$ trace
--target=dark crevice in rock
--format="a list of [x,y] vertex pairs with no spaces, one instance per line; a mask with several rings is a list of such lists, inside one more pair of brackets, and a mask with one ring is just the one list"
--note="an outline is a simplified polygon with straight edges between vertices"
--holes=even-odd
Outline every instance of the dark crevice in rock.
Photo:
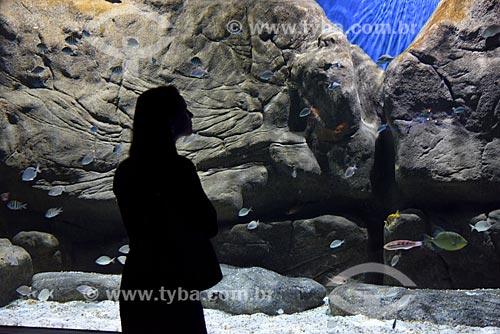
[[293,247],[293,242],[295,237],[294,230],[294,223],[292,220],[290,223],[291,231],[290,229],[288,248],[287,253],[290,254],[291,254]]
[[497,35],[486,39],[485,46],[485,50],[487,51],[491,51],[499,47],[500,45],[500,34],[497,34]]
[[[399,199],[394,169],[395,163],[395,147],[393,135],[391,131],[383,131],[379,135],[375,143],[374,163],[370,175],[370,180],[373,191],[373,201],[372,206],[367,209],[363,217],[366,221],[367,226],[368,238],[367,252],[370,260],[374,262],[383,263],[384,228],[384,221],[388,214],[395,212],[399,207]],[[375,273],[367,273],[366,278],[367,282],[377,284],[381,284],[383,280],[383,275]]]
[[16,33],[9,28],[11,27],[8,27],[8,24],[5,19],[0,17],[0,35],[11,41],[14,41],[16,38]]
[[445,76],[440,73],[439,72],[434,64],[435,59],[432,56],[421,54],[417,52],[411,51],[410,53],[417,58],[420,63],[430,66],[432,69],[441,80],[441,81],[447,88],[453,100],[455,100],[455,95],[453,92],[451,83],[447,80]]

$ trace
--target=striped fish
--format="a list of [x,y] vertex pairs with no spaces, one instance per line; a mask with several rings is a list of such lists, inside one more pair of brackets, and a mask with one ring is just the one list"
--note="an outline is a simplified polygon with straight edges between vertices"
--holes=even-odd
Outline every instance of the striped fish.
[[419,247],[423,245],[422,241],[401,240],[395,240],[384,245],[383,248],[390,251],[395,250],[408,250],[415,247]]
[[27,209],[27,204],[25,203],[20,202],[16,200],[12,200],[7,203],[7,207],[12,210],[18,210]]

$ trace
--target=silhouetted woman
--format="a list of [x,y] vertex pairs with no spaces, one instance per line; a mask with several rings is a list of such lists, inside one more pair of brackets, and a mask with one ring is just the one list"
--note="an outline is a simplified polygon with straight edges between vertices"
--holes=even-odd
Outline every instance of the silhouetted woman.
[[[192,133],[192,113],[187,110],[185,101],[174,86],[163,86],[146,91],[140,95],[136,105],[133,128],[133,135],[129,158],[125,159],[116,170],[113,188],[129,238],[130,250],[123,271],[121,286],[120,313],[123,333],[166,333],[179,334],[206,333],[206,329],[202,305],[195,290],[205,290],[219,282],[222,276],[218,261],[209,239],[215,236],[218,230],[216,212],[203,190],[194,165],[191,161],[177,154],[175,140]],[[153,293],[140,299],[139,293]],[[135,294],[135,299],[128,298]]]

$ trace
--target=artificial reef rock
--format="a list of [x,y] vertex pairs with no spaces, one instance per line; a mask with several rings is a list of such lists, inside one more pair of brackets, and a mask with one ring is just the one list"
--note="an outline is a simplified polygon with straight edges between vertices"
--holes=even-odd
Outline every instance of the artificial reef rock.
[[413,203],[440,206],[455,202],[488,203],[498,203],[498,191],[500,183],[500,81],[498,69],[500,65],[500,31],[494,29],[500,15],[500,2],[492,0],[468,1],[464,0],[443,0],[410,47],[393,61],[387,69],[384,85],[384,110],[393,130],[396,145],[396,179],[404,198]]

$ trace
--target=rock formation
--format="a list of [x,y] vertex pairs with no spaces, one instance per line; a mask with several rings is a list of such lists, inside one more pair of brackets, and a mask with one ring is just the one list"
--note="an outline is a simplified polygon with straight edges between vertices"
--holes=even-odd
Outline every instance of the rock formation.
[[[359,47],[350,44],[341,30],[328,21],[316,1],[307,0],[263,2],[233,0],[229,1],[133,0],[115,4],[99,0],[80,2],[26,0],[21,2],[1,2],[0,25],[0,193],[4,204],[0,208],[0,232],[10,237],[23,230],[47,231],[58,237],[62,247],[71,248],[76,266],[82,267],[81,248],[105,249],[112,243],[121,243],[125,234],[111,189],[114,169],[128,154],[135,103],[139,93],[158,85],[174,84],[180,89],[194,115],[194,135],[178,142],[179,152],[194,161],[207,194],[217,209],[222,232],[216,241],[221,261],[249,265],[259,264],[294,275],[304,275],[324,280],[330,265],[339,270],[367,259],[360,252],[368,244],[373,256],[382,261],[383,219],[392,209],[417,208],[430,217],[424,224],[422,217],[404,216],[393,236],[403,237],[432,226],[444,214],[447,228],[458,232],[467,230],[470,221],[476,214],[498,209],[500,134],[498,74],[500,34],[494,31],[500,8],[498,1],[444,0],[411,46],[389,65],[386,75]],[[456,280],[460,272],[445,272],[453,256],[449,253],[444,261],[434,255],[436,280],[421,280],[421,284],[440,283],[468,287],[473,283]],[[321,258],[328,242],[336,234],[354,242],[352,250],[342,252],[342,260]],[[487,249],[479,251],[497,263],[499,244],[497,225],[481,237],[490,238]],[[473,284],[490,286],[496,271],[482,271]],[[480,261],[473,252],[451,267],[469,266]],[[252,220],[261,220],[263,228],[250,232],[244,226]],[[161,166],[151,166],[151,182],[163,176]],[[450,211],[466,203],[473,207],[464,207],[458,220]],[[63,208],[59,215],[47,218],[47,209]],[[239,218],[238,213],[242,207],[252,208],[251,214]],[[137,194],[137,200],[147,208],[147,194]],[[35,177],[21,180],[28,167]],[[301,258],[294,268],[291,258]],[[290,254],[274,254],[274,250],[286,252]]]
[[0,307],[5,305],[14,299],[18,297],[17,288],[23,285],[27,285],[30,283],[33,272],[32,262],[29,254],[22,248],[18,246],[12,245],[8,239],[0,239],[0,281],[2,282],[0,285]]
[[[195,137],[179,142],[178,149],[195,162],[208,195],[216,207],[221,223],[235,224],[240,207],[252,207],[255,217],[273,217],[275,221],[286,220],[325,205],[317,214],[332,212],[368,199],[372,196],[370,173],[373,167],[374,147],[381,110],[381,87],[383,73],[359,48],[351,46],[340,30],[328,21],[317,3],[304,0],[276,5],[270,12],[265,3],[250,6],[250,1],[187,3],[181,1],[110,4],[97,0],[82,4],[28,2],[24,5],[12,3],[2,4],[1,41],[0,102],[3,109],[0,120],[1,188],[10,192],[10,198],[27,204],[27,210],[14,211],[2,209],[1,215],[8,221],[8,233],[17,233],[21,228],[32,227],[34,222],[58,236],[63,244],[75,240],[88,243],[124,236],[111,188],[114,167],[128,155],[135,101],[140,92],[157,85],[175,84],[185,97],[194,116]],[[280,29],[291,22],[301,23],[294,33],[277,32],[263,25],[273,23]],[[39,165],[41,170],[33,181],[21,181],[23,170]],[[42,216],[49,207],[63,207],[63,212],[50,220]],[[201,61],[201,75],[192,73],[195,56]],[[62,187],[63,194],[53,198],[47,193],[56,187]],[[161,176],[161,166],[151,166],[156,178]],[[230,22],[240,25],[241,31],[231,31]],[[270,79],[261,75],[266,71],[272,71]],[[353,174],[346,177],[347,168],[353,169]],[[139,193],[138,199],[148,201]]]
[[500,68],[500,32],[491,36],[483,32],[497,23],[500,15],[500,4],[495,0],[467,1],[443,0],[434,14],[409,48],[388,66],[384,87],[384,110],[394,129],[393,133],[396,141],[396,177],[402,193],[408,201],[440,206],[453,202],[469,202],[481,204],[492,202],[498,203],[498,190],[500,186],[500,95],[498,71],[494,70]]
[[332,315],[345,315],[362,314],[372,318],[382,319],[411,320],[427,321],[438,324],[457,325],[463,325],[479,327],[492,326],[499,327],[500,323],[498,318],[499,298],[500,293],[498,289],[479,289],[467,291],[459,290],[410,289],[399,287],[386,287],[366,284],[352,283],[335,288],[329,296],[329,303]]

